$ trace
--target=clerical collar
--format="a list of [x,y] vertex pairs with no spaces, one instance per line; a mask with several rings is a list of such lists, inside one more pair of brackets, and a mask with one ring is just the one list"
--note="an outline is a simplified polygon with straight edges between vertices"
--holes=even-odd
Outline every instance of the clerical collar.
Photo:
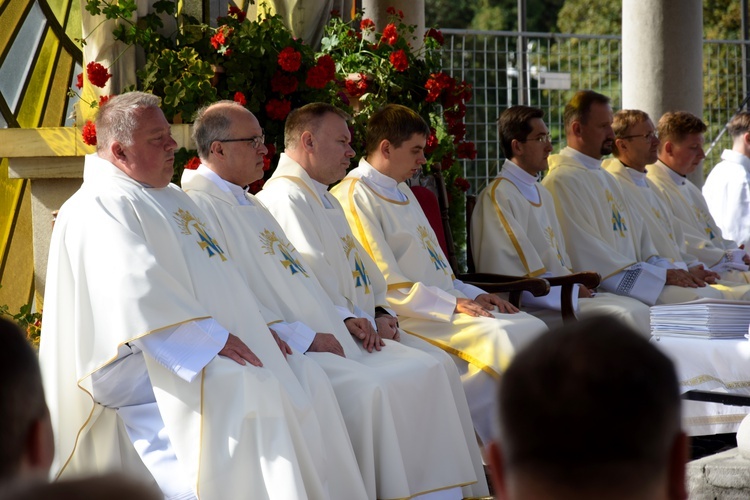
[[311,178],[311,181],[325,208],[330,209],[334,207],[327,197],[328,190],[328,186],[315,180]]
[[722,152],[721,159],[723,160],[739,164],[743,166],[746,171],[750,171],[750,158],[749,158],[743,154],[733,150],[726,149]]
[[560,154],[574,159],[576,160],[589,170],[597,170],[601,169],[601,164],[602,160],[593,158],[570,147],[567,146],[561,150]]
[[520,167],[510,160],[506,159],[504,163],[499,177],[505,177],[514,184],[525,198],[530,202],[537,204],[541,201],[537,185],[538,176],[531,175]]
[[254,205],[245,196],[247,189],[229,182],[224,179],[215,172],[206,166],[202,164],[196,169],[196,173],[201,175],[215,184],[220,189],[224,192],[233,196],[237,200],[240,205]]
[[641,172],[632,168],[626,166],[626,170],[635,184],[640,187],[644,187],[648,188],[649,187],[646,181],[647,172]]
[[398,181],[380,172],[371,165],[365,158],[361,158],[357,169],[360,179],[366,183],[368,187],[372,189],[377,193],[385,198],[402,202],[407,201],[407,197],[398,189]]
[[672,181],[677,185],[685,185],[686,181],[686,177],[676,172],[660,160],[657,161],[654,166],[661,169],[667,173]]

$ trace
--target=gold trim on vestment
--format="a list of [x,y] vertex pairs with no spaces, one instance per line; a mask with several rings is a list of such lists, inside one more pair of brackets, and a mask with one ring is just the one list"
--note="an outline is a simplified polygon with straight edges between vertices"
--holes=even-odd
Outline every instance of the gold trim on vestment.
[[416,284],[413,282],[399,282],[401,283],[396,283],[387,285],[387,289],[388,291],[397,290],[403,288],[411,288]]
[[356,205],[353,200],[353,192],[359,179],[350,178],[350,186],[347,192],[347,198],[349,202],[349,209],[355,223],[357,232],[359,233],[359,241],[370,256],[374,261],[376,258],[373,253],[357,211]]
[[[385,201],[395,204],[400,205],[406,205],[410,204],[410,199],[409,201],[408,195],[406,201],[401,201],[388,198],[382,195],[376,191],[365,182],[363,180],[362,184],[370,190],[374,194]],[[362,180],[359,178],[348,178],[357,181]],[[398,190],[398,184],[397,187]]]
[[197,498],[200,499],[200,475],[202,468],[202,460],[203,456],[202,451],[204,424],[204,393],[205,371],[205,366],[201,371],[200,398],[200,424],[199,439],[198,468],[196,476],[196,482],[195,489]]
[[[546,271],[545,267],[534,271],[530,270],[528,262],[521,246],[509,223],[505,217],[497,201],[496,192],[501,181],[506,180],[517,189],[518,189],[513,182],[501,177],[496,179],[491,186],[491,197],[495,211],[506,233],[508,234],[525,270],[527,276],[534,277],[541,275]],[[540,204],[535,206],[541,207],[541,195],[540,198]]]
[[280,179],[287,179],[301,186],[314,196],[313,197],[319,202],[321,206],[325,207],[320,198],[319,194],[312,189],[305,181],[298,177],[292,176],[282,176],[275,176],[269,179],[266,183],[266,186],[275,180]]
[[718,382],[727,389],[750,388],[750,381],[742,381],[726,382],[714,376],[703,374],[680,382],[680,385],[690,387],[696,386],[706,382]]
[[716,415],[697,417],[686,417],[682,420],[685,426],[703,425],[728,424],[737,424],[742,422],[748,414],[743,413],[741,414],[734,414]]
[[438,347],[443,350],[450,353],[479,368],[497,380],[499,380],[501,376],[495,369],[490,366],[485,364],[470,354],[433,339],[402,328],[406,332],[427,342]]
[[[82,381],[90,376],[95,372],[106,366],[117,359],[117,354],[119,354],[119,348],[128,343],[141,338],[152,333],[168,328],[194,321],[199,321],[205,319],[211,318],[211,316],[202,317],[189,319],[184,321],[161,327],[157,329],[146,332],[131,338],[117,345],[115,356],[110,358],[102,364],[82,377],[78,379],[76,384],[80,390],[84,391],[91,400],[92,405],[90,410],[89,415],[79,429],[71,451],[64,463],[55,476],[55,479],[59,478],[69,464],[77,448],[78,443],[82,433],[90,422],[97,405],[91,393],[81,385]],[[101,405],[104,408],[108,408]]]
[[459,488],[473,484],[477,483],[479,481],[472,481],[470,482],[462,483],[453,485],[420,492],[414,494],[407,497],[376,497],[380,500],[409,500],[414,498],[418,496],[424,495],[435,492],[447,490],[455,488]]

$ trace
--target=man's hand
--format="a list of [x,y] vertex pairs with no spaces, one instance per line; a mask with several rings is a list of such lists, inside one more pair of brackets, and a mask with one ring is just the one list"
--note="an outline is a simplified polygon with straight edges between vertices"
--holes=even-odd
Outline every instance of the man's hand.
[[230,358],[239,364],[244,366],[248,361],[252,366],[262,367],[263,365],[259,358],[249,349],[245,343],[236,336],[230,333],[228,336],[225,346],[219,351],[219,355]]
[[369,352],[373,352],[373,349],[380,351],[385,344],[378,334],[373,328],[368,319],[364,318],[349,318],[344,321],[350,333],[362,342],[363,347]]
[[327,333],[317,333],[307,351],[308,352],[329,352],[338,355],[342,357],[346,357],[342,346],[333,334]]
[[510,314],[519,312],[519,309],[514,306],[509,302],[494,294],[484,293],[476,297],[475,302],[479,304],[488,311],[492,311],[496,306],[500,313],[506,313]]
[[273,329],[269,329],[275,340],[277,344],[285,358],[289,355],[293,354],[291,347],[284,341],[283,341]]
[[703,265],[699,264],[690,268],[688,270],[691,275],[698,279],[707,283],[712,284],[716,283],[716,280],[720,278],[719,274],[713,271],[705,269]]
[[683,287],[696,288],[705,286],[705,283],[686,271],[679,269],[668,269],[666,275],[666,285],[671,285]]
[[393,340],[399,342],[400,340],[400,333],[398,329],[398,321],[396,317],[389,315],[380,315],[375,318],[378,334],[383,338]]
[[461,313],[466,314],[473,317],[485,316],[486,317],[492,317],[492,315],[479,303],[467,298],[457,298],[454,313]]
[[588,288],[582,285],[579,285],[578,292],[578,297],[581,298],[591,298],[592,296],[592,291]]

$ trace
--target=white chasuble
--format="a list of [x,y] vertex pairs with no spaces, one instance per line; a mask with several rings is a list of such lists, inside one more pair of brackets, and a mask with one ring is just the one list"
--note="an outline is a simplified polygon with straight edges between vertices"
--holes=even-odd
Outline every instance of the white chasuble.
[[[326,451],[321,425],[308,397],[269,332],[259,310],[259,304],[196,205],[178,187],[146,188],[94,154],[86,157],[83,186],[61,209],[52,237],[45,302],[45,321],[39,357],[56,438],[56,457],[52,472],[62,477],[119,469],[126,457],[127,442],[118,437],[115,410],[94,404],[91,374],[113,362],[124,344],[171,326],[210,317],[239,338],[262,360],[264,367],[245,366],[217,355],[189,382],[144,354],[159,411],[178,461],[199,499],[247,498],[327,498]],[[318,366],[311,362],[306,387],[323,387],[329,383]]]
[[[554,209],[554,201],[546,188],[512,162],[507,159],[499,176],[479,194],[472,219],[472,249],[477,272],[484,272],[532,277],[539,276],[563,276],[571,274],[571,266],[564,243],[563,234]],[[638,300],[605,292],[597,292],[594,297],[578,299],[579,311],[575,314],[581,318],[603,314],[618,317],[642,334],[650,336],[650,308]],[[538,316],[550,324],[560,324],[561,320],[559,313],[552,316],[544,313]]]
[[[454,314],[456,298],[465,296],[454,288],[452,271],[422,210],[405,183],[398,186],[408,201],[402,202],[383,198],[357,177],[361,166],[353,170],[332,192],[341,202],[350,228],[367,252],[378,265],[388,284],[388,299],[391,306],[399,315],[401,327],[408,332],[413,333],[497,378],[518,349],[547,329],[543,322],[525,313],[509,314],[493,313],[494,317],[472,317],[465,314]],[[435,306],[442,301],[449,303],[448,308]]]
[[[441,365],[426,354],[391,341],[379,352],[369,353],[353,339],[337,313],[333,303],[316,278],[315,270],[288,239],[284,231],[258,198],[248,194],[249,205],[242,205],[230,194],[221,190],[215,182],[195,171],[184,171],[182,186],[203,210],[226,244],[226,248],[264,305],[287,322],[301,321],[317,332],[334,334],[344,348],[346,358],[329,353],[308,352],[306,356],[318,362],[327,373],[335,390],[359,464],[359,470],[366,486],[368,498],[407,498],[421,493],[473,483],[477,480],[447,376]],[[359,277],[364,288],[372,286],[364,269]],[[339,239],[335,239],[340,254],[342,245]],[[347,498],[356,498],[355,489]],[[347,469],[342,468],[339,473],[345,476]]]
[[727,252],[738,248],[736,243],[723,237],[721,230],[712,218],[705,200],[700,190],[691,182],[673,171],[660,160],[647,167],[648,177],[656,187],[661,198],[670,209],[673,216],[682,228],[689,253],[702,262],[721,273],[723,279],[744,283],[750,282],[750,275],[747,271],[747,266],[742,265],[741,260],[735,267],[745,269],[721,269],[722,265],[733,259],[727,257]]
[[[646,175],[629,168],[616,159],[606,161],[604,166],[618,181],[633,213],[643,220],[660,257],[667,259],[681,269],[698,264],[694,256],[688,254],[681,224],[673,222],[674,218],[671,211],[657,193],[658,189]],[[708,287],[678,291],[680,296],[693,295],[697,298],[723,298],[735,300],[747,300],[750,289],[747,285],[724,279],[723,273],[722,280]]]
[[750,159],[740,152],[725,148],[721,156],[722,161],[713,167],[709,173],[702,188],[702,192],[711,215],[726,237],[750,249]]

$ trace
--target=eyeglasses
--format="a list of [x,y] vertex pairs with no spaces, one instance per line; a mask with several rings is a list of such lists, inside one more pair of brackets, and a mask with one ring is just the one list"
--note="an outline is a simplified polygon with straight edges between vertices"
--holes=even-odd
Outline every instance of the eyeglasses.
[[547,134],[533,138],[528,138],[524,140],[520,140],[518,141],[524,143],[527,142],[532,142],[547,143],[551,143],[551,134]]
[[264,144],[265,138],[264,132],[261,135],[248,138],[241,138],[218,140],[220,142],[251,142],[251,148],[256,149]]
[[646,134],[641,134],[633,135],[618,137],[620,139],[625,139],[642,138],[647,140],[650,141],[654,139],[658,139],[657,133],[653,131]]

